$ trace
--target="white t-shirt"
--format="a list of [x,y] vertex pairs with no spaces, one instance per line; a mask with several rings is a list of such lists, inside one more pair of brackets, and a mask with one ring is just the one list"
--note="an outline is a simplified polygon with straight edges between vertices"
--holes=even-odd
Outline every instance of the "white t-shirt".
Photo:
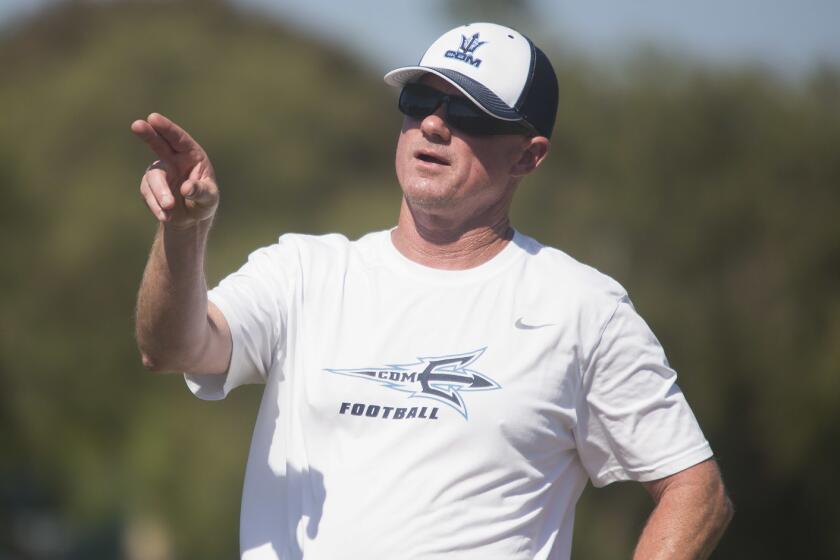
[[654,481],[711,457],[711,450],[682,394],[658,341],[634,310],[622,286],[591,268],[520,233],[494,258],[472,270],[448,271],[424,267],[400,255],[385,230],[352,242],[341,236],[283,235],[275,245],[255,251],[244,266],[209,293],[229,322],[233,339],[231,365],[227,375],[186,375],[189,388],[201,399],[222,399],[239,384],[266,383],[250,449],[241,510],[241,547],[243,559],[565,559],[569,557],[575,505],[589,478],[597,487],[619,480]]

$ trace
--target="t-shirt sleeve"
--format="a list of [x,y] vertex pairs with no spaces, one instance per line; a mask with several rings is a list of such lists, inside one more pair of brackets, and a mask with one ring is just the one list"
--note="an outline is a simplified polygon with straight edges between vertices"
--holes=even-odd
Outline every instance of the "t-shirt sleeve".
[[606,323],[582,372],[582,389],[577,402],[578,420],[576,434],[579,455],[594,485],[599,487],[620,480],[652,481],[677,473],[712,456],[712,452],[683,394],[676,383],[676,373],[669,366],[662,347],[646,323],[635,311],[626,295],[619,300],[611,317]]
[[241,385],[264,383],[274,363],[283,352],[283,342],[285,338],[289,293],[292,280],[292,271],[298,262],[296,252],[291,242],[281,237],[279,243],[254,251],[241,268],[224,279],[208,293],[208,299],[219,308],[229,325],[232,338],[232,351],[229,369],[225,374],[184,374],[188,388],[198,397],[205,400],[217,400],[225,398],[233,389]]

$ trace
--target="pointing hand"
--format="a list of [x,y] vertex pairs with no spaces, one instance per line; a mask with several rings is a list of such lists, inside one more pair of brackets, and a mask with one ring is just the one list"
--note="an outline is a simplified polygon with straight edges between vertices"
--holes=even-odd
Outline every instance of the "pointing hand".
[[187,132],[163,115],[151,113],[146,120],[135,120],[131,126],[132,132],[144,141],[159,158],[148,167],[141,180],[140,192],[150,210],[159,221],[179,229],[189,228],[213,217],[219,202],[219,192],[213,168],[205,151]]

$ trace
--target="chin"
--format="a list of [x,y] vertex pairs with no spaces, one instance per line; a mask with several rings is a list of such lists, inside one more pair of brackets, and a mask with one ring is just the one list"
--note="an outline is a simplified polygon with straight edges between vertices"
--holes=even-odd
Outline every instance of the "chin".
[[451,207],[451,197],[436,197],[431,195],[427,196],[412,196],[406,195],[406,199],[411,207],[427,210],[435,210]]
[[435,181],[425,178],[416,178],[409,184],[408,188],[403,188],[403,193],[408,203],[415,207],[426,209],[436,209],[450,207],[457,190],[440,185]]

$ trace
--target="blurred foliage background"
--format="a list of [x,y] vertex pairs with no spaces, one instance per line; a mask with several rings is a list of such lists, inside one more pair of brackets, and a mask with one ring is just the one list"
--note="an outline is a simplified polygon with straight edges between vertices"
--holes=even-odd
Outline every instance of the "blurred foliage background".
[[[180,122],[204,145],[215,163],[224,194],[207,261],[211,283],[241,264],[250,250],[272,242],[280,232],[342,232],[351,237],[394,224],[400,195],[391,160],[401,118],[395,108],[396,96],[366,64],[269,19],[237,11],[223,2],[60,2],[0,35],[0,255],[0,559],[222,559],[236,557],[240,484],[261,388],[245,387],[220,404],[197,401],[178,377],[144,373],[133,342],[133,302],[155,226],[136,189],[151,155],[127,130],[131,120],[157,110]],[[832,481],[840,469],[840,111],[840,71],[827,65],[793,81],[752,66],[719,68],[644,50],[609,68],[564,51],[539,36],[559,72],[561,105],[550,159],[520,190],[513,214],[516,227],[595,266],[621,281],[660,337],[718,457],[738,513],[715,558],[840,558],[840,503]],[[620,484],[585,493],[578,510],[573,558],[597,559],[628,558],[651,504],[640,485]],[[503,19],[505,2],[493,1],[493,16],[462,19]]]

